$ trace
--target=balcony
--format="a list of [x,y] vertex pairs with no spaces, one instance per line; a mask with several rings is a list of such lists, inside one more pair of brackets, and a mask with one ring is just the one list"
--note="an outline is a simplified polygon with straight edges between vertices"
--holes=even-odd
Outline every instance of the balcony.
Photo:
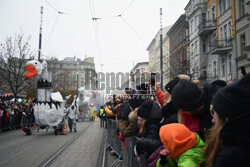
[[215,31],[217,27],[216,20],[204,20],[198,25],[199,35],[201,36],[205,36],[209,34],[210,34]]
[[232,38],[228,38],[230,39],[220,40],[214,40],[213,42],[209,43],[209,54],[216,54],[221,55],[226,54],[232,50]]
[[244,50],[246,51],[250,51],[250,44],[247,44],[249,45],[245,46]]

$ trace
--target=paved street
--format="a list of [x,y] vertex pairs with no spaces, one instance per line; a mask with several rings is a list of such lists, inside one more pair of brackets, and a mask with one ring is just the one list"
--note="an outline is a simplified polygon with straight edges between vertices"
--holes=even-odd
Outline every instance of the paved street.
[[77,122],[78,129],[78,133],[69,133],[66,135],[55,136],[51,128],[47,133],[43,130],[31,136],[27,136],[20,130],[5,133],[0,136],[0,166],[8,167],[14,167],[41,166],[47,161],[66,144],[73,139],[79,135],[81,135],[77,139],[58,156],[57,156],[55,161],[52,162],[51,166],[80,166],[85,167],[96,166],[99,151],[101,146],[102,138],[104,130],[99,127],[99,120],[95,122]]

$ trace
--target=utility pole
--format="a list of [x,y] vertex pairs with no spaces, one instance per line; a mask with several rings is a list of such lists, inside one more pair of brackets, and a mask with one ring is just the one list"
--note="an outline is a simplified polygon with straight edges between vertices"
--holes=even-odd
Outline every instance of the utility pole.
[[160,8],[160,87],[162,91],[163,89],[163,49],[162,44],[163,46],[162,42],[163,44],[162,39],[162,8]]
[[39,39],[39,44],[38,55],[38,59],[39,61],[41,56],[41,52],[42,38],[42,28],[43,14],[43,6],[41,6],[40,15],[41,13],[40,18],[41,16],[40,20],[40,24]]
[[76,80],[77,84],[76,82],[77,86],[77,93],[76,97],[78,97],[78,86],[79,88],[78,84],[78,80],[79,70],[78,72],[79,66],[79,61],[77,59],[77,67]]

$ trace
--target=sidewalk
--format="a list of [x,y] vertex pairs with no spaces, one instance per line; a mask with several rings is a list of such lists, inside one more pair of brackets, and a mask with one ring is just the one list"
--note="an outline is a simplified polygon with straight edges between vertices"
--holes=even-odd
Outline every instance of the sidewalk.
[[96,164],[101,164],[101,162],[100,162],[102,158],[99,153],[103,150],[103,146],[104,147],[102,143],[105,129],[100,127],[100,120],[98,119],[97,118],[96,122],[90,122],[90,126],[83,135],[82,135],[71,145],[53,162],[51,166],[54,167],[94,167],[98,165]]

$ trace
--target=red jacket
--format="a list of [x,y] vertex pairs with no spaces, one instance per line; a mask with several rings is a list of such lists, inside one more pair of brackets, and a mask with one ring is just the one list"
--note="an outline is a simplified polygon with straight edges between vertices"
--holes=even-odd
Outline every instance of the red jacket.
[[161,105],[162,107],[164,104],[164,95],[163,91],[160,90],[160,91],[156,93],[157,98],[159,102]]

